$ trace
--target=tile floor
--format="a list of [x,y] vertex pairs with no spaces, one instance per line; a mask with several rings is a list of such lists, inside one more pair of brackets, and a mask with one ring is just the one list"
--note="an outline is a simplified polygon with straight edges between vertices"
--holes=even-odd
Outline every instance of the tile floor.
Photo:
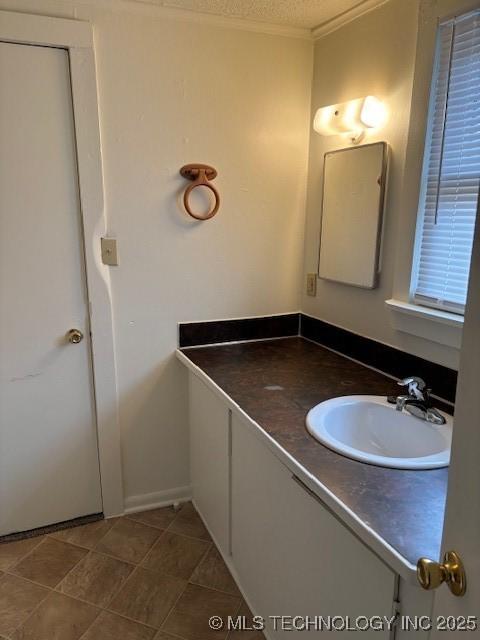
[[261,632],[245,631],[210,630],[207,619],[212,615],[226,616],[251,615],[235,583],[192,504],[187,502],[177,513],[170,507],[97,522],[35,538],[0,544],[0,640],[262,640]]

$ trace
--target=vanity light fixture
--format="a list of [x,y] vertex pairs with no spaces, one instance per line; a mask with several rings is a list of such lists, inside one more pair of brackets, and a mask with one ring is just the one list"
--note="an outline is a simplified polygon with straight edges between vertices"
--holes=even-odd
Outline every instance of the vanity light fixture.
[[384,122],[386,118],[386,110],[385,106],[379,99],[374,96],[368,96],[346,102],[319,108],[315,115],[313,126],[316,132],[326,136],[342,134],[348,134],[353,143],[358,143],[364,136],[366,128],[375,128],[381,126]]

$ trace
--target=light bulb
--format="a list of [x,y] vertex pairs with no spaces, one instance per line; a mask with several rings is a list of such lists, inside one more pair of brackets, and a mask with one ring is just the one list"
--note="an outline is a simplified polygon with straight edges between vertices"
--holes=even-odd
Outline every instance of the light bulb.
[[370,128],[378,127],[383,124],[386,114],[386,109],[382,102],[374,96],[367,96],[364,100],[360,115],[360,120],[363,125]]

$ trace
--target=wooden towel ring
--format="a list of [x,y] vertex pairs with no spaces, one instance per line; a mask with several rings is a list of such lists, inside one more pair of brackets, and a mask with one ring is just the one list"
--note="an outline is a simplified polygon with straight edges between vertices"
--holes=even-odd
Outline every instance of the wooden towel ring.
[[[180,170],[180,174],[185,178],[193,182],[185,191],[183,199],[184,206],[189,215],[198,220],[207,220],[213,217],[218,211],[220,204],[220,196],[216,188],[209,182],[217,176],[217,171],[211,166],[203,164],[189,164],[184,166]],[[193,212],[189,203],[189,197],[192,190],[200,186],[208,187],[215,197],[215,203],[212,210],[205,215],[200,215]]]

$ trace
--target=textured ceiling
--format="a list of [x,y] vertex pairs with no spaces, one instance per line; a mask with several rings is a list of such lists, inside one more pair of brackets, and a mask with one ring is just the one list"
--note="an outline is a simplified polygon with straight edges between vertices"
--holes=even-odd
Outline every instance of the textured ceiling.
[[153,4],[220,16],[253,20],[273,24],[312,29],[355,8],[360,7],[364,4],[372,4],[371,0],[138,0],[144,3]]

